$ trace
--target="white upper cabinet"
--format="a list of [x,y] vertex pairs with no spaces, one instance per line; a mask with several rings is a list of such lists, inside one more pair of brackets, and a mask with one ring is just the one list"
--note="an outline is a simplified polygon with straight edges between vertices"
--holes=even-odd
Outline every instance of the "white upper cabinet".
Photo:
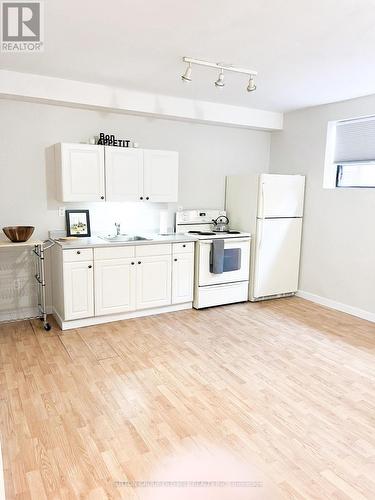
[[178,202],[178,153],[173,151],[147,150],[96,145],[60,143],[54,146],[54,155],[57,172],[57,183],[58,199],[64,202],[103,201],[119,201]]
[[143,151],[138,149],[131,148],[105,147],[106,190],[106,200],[119,202],[124,201],[138,201],[143,198]]
[[178,202],[178,153],[173,151],[144,150],[144,194],[146,201],[157,202]]
[[100,146],[83,144],[71,144],[65,143],[55,145],[55,159],[57,170],[59,200],[68,202],[85,201],[99,202],[105,200],[105,178],[104,155],[104,148]]

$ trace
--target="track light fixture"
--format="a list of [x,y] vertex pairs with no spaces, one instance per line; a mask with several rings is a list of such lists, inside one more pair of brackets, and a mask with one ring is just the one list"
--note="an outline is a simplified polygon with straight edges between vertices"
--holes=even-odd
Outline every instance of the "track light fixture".
[[188,62],[188,65],[185,72],[181,77],[184,82],[191,82],[191,75],[192,69],[191,64],[192,63]]
[[183,81],[188,82],[192,81],[191,75],[192,69],[192,64],[209,67],[215,68],[220,70],[217,80],[215,82],[215,86],[220,88],[225,85],[224,78],[224,70],[249,75],[249,80],[248,84],[246,88],[248,92],[255,91],[257,87],[255,81],[255,77],[257,74],[257,72],[252,70],[236,67],[231,65],[227,65],[220,63],[214,63],[202,60],[193,59],[188,57],[183,57],[183,62],[187,63],[187,67],[185,73],[181,77]]
[[218,78],[215,82],[215,86],[220,88],[224,87],[225,84],[224,79],[224,71],[222,68],[219,73]]

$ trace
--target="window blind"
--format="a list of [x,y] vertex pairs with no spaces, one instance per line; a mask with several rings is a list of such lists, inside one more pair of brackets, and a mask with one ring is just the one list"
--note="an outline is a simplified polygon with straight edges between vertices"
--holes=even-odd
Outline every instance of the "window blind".
[[365,119],[350,120],[337,123],[336,130],[336,136],[334,162],[337,164],[348,162],[354,162],[375,161],[375,117],[370,117]]

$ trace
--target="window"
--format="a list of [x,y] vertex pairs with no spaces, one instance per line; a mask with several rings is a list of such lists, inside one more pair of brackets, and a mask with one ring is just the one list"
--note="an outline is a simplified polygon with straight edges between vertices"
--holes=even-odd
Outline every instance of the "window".
[[345,164],[337,166],[337,170],[336,187],[375,187],[375,164]]
[[324,187],[329,188],[348,188],[355,187],[364,188],[368,187],[375,188],[375,116],[370,117],[332,122],[328,123],[326,158],[324,182]]

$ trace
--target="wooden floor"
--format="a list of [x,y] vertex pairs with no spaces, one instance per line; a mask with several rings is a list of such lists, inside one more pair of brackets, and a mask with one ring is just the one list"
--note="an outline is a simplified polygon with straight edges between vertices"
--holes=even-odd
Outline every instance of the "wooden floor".
[[[253,304],[249,303],[197,311],[185,311],[62,332],[56,327],[47,334],[38,321],[0,326],[0,431],[7,499],[130,498],[170,499],[195,498],[212,498],[375,499],[375,325],[297,298]],[[129,488],[125,481],[144,481],[148,479],[170,481],[195,480],[252,481],[240,488],[216,485],[222,496],[209,496],[210,487],[194,488],[194,497],[189,488]]]

